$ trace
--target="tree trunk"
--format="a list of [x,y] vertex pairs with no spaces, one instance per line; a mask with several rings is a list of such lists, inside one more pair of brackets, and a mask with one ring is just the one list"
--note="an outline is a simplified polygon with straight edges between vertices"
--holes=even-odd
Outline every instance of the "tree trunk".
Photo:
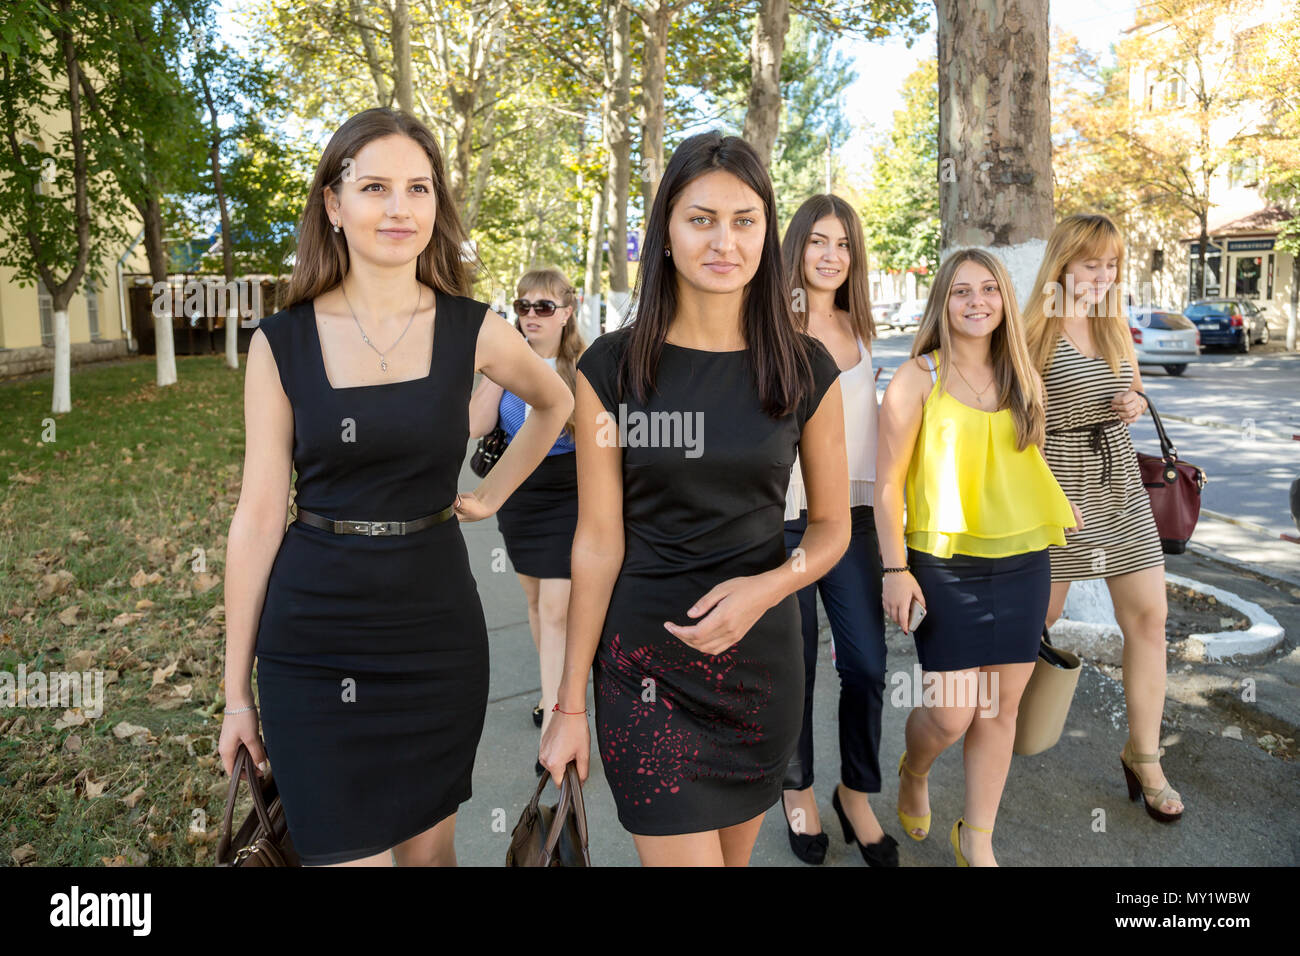
[[1203,212],[1197,216],[1200,227],[1198,258],[1198,283],[1199,289],[1197,299],[1206,297],[1207,280],[1208,234],[1208,212]]
[[392,94],[380,57],[380,53],[373,36],[374,29],[371,24],[360,0],[350,0],[350,18],[357,25],[369,71],[375,86],[376,101],[378,106],[385,107],[390,105]]
[[167,268],[168,262],[162,235],[163,228],[160,203],[156,192],[152,192],[142,206],[136,206],[143,219],[145,249],[154,290],[165,289],[168,306],[164,315],[154,317],[156,352],[156,386],[161,387],[170,386],[177,382],[172,314],[170,304],[172,298],[167,285]]
[[488,110],[481,133],[482,140],[473,183],[466,202],[462,210],[462,221],[467,235],[474,230],[491,173],[495,141],[495,128],[497,113],[494,108]]
[[607,60],[607,87],[609,94],[605,99],[604,129],[610,156],[608,183],[610,207],[607,212],[610,234],[609,240],[611,305],[615,306],[626,300],[629,289],[627,259],[627,208],[629,192],[632,137],[630,119],[631,79],[631,30],[629,9],[622,2],[615,2],[610,5],[610,35],[611,53]]
[[602,246],[606,208],[606,190],[603,183],[593,193],[586,257],[586,267],[584,281],[584,331],[589,333],[588,342],[601,332],[600,310],[601,288]]
[[1023,302],[1034,279],[1053,226],[1053,206],[1049,98],[1048,0],[937,0],[941,251],[968,246],[992,248],[1008,266],[1019,300]]
[[410,43],[410,16],[408,0],[395,0],[392,18],[391,41],[393,56],[394,90],[398,108],[409,114],[413,114],[413,91]]
[[641,177],[645,214],[648,218],[664,169],[664,148],[666,65],[669,28],[676,11],[668,0],[654,0],[647,9],[643,23],[644,52],[642,106],[643,121],[641,147],[642,164]]
[[785,37],[789,27],[789,0],[762,0],[753,28],[750,55],[751,84],[747,111],[742,135],[756,151],[765,166],[769,163],[779,128],[781,101],[780,73]]

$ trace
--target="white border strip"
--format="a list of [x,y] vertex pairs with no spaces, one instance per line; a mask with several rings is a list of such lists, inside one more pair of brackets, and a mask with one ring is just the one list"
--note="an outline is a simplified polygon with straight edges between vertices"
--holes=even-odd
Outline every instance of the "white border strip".
[[1166,572],[1166,581],[1210,596],[1245,615],[1252,623],[1247,630],[1225,631],[1207,634],[1190,634],[1188,640],[1198,641],[1204,646],[1206,659],[1216,661],[1239,655],[1255,655],[1271,650],[1280,644],[1284,637],[1284,630],[1273,616],[1258,605],[1228,591],[1171,573]]

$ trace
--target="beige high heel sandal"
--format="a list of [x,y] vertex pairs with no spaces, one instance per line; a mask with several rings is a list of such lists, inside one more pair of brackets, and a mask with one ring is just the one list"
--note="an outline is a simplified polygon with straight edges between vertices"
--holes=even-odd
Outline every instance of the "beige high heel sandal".
[[[1164,754],[1164,748],[1160,748],[1156,754],[1143,754],[1132,752],[1131,741],[1127,740],[1121,758],[1130,800],[1141,800],[1148,815],[1162,823],[1176,823],[1182,818],[1183,812],[1169,813],[1163,811],[1158,808],[1169,801],[1182,802],[1179,794],[1166,782],[1162,788],[1148,787],[1142,784],[1141,780],[1131,767],[1130,763],[1157,763]],[[1154,805],[1146,799],[1148,796],[1154,800]]]

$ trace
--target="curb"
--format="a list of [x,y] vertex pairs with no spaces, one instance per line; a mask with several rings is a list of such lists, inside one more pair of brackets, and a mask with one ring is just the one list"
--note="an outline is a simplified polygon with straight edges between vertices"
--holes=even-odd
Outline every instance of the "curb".
[[1231,592],[1178,575],[1166,572],[1166,581],[1210,596],[1245,615],[1252,623],[1246,631],[1224,631],[1207,634],[1190,634],[1187,639],[1189,649],[1201,648],[1207,661],[1219,661],[1242,655],[1259,655],[1272,650],[1283,642],[1285,633],[1277,620],[1260,606]]
[[1295,577],[1275,569],[1233,558],[1199,543],[1188,541],[1187,551],[1203,559],[1220,565],[1229,571],[1238,572],[1245,571],[1268,580],[1277,585],[1292,588],[1300,588],[1300,577]]
[[[1237,432],[1242,430],[1241,425],[1235,425],[1216,419],[1204,417],[1193,417],[1161,413],[1162,420],[1175,421],[1198,426],[1211,427]],[[1254,435],[1285,441],[1300,440],[1300,431],[1289,434],[1265,428],[1254,428]]]

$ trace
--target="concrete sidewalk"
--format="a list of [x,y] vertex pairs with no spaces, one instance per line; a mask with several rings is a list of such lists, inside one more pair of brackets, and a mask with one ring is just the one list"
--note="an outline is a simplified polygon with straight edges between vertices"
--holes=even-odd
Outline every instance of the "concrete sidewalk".
[[[1300,863],[1300,764],[1269,755],[1256,740],[1266,733],[1300,739],[1300,651],[1295,650],[1295,635],[1300,634],[1300,587],[1253,575],[1192,553],[1166,557],[1168,571],[1242,594],[1271,612],[1288,631],[1284,649],[1262,661],[1228,664],[1171,665],[1163,744],[1168,748],[1162,765],[1187,806],[1186,818],[1175,826],[1161,826],[1128,800],[1118,757],[1126,736],[1122,686],[1086,661],[1063,740],[1056,747],[1038,756],[1014,758],[998,818],[995,845],[1002,866],[1082,866],[1293,865]],[[528,629],[524,596],[508,560],[494,519],[462,526],[490,632],[492,677],[489,708],[474,775],[474,795],[458,814],[457,852],[461,865],[502,866],[512,829],[537,784],[533,769],[539,737],[530,716],[540,694],[536,654]],[[930,837],[920,844],[906,838],[894,812],[898,786],[892,772],[902,750],[906,708],[891,706],[887,686],[881,746],[884,791],[872,800],[877,816],[899,843],[903,866],[952,866],[947,830],[962,812],[963,777],[961,747],[956,745],[939,758],[929,779],[933,821]],[[832,836],[826,866],[864,867],[856,848],[843,842],[829,801],[839,772],[836,715],[838,680],[830,660],[829,631],[823,615],[815,706],[816,788],[823,825]],[[601,771],[593,734],[592,771],[585,788],[594,865],[638,865],[633,841],[620,825]],[[766,817],[751,862],[763,866],[804,866],[790,853],[779,803]],[[890,624],[888,673],[911,672],[916,659],[912,641]],[[1241,701],[1243,680],[1253,679],[1256,701]],[[479,479],[465,468],[459,487],[473,488]],[[1105,831],[1096,833],[1094,821],[1104,817]]]

